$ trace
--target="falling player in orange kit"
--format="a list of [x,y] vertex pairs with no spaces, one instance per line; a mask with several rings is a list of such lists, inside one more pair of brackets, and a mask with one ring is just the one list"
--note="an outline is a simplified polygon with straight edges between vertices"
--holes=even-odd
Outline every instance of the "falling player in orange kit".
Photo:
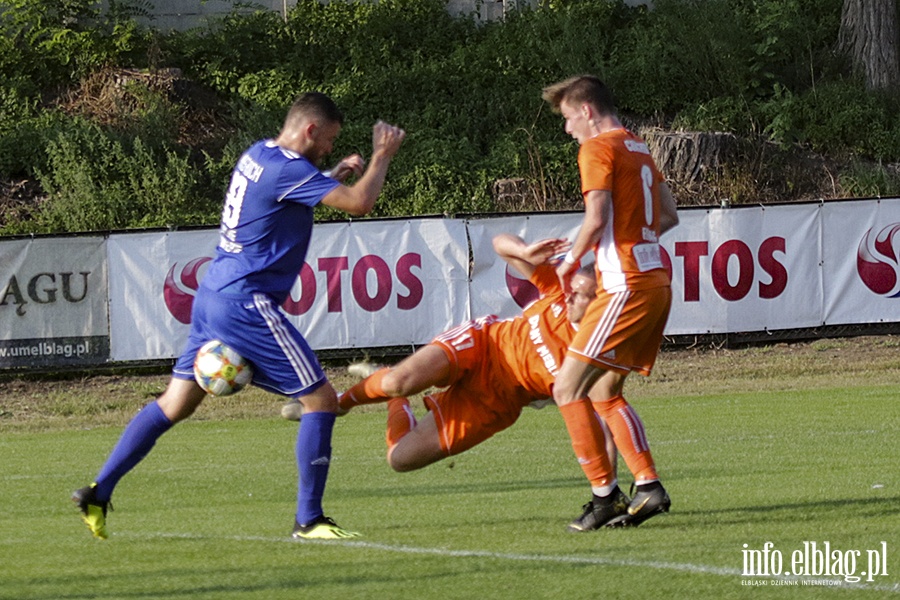
[[[596,282],[591,268],[573,274],[570,294],[564,294],[551,259],[570,248],[566,240],[550,239],[528,244],[516,236],[501,234],[493,239],[494,249],[502,258],[528,278],[539,289],[540,298],[525,308],[521,316],[503,320],[490,316],[467,322],[443,333],[392,368],[381,368],[343,394],[340,400],[340,408],[345,411],[362,404],[388,401],[388,462],[396,471],[411,471],[465,451],[512,425],[519,417],[523,408],[537,401],[549,401],[554,377],[585,309],[595,297]],[[447,388],[424,398],[430,411],[417,422],[406,397],[431,387]]]
[[[579,142],[578,162],[585,208],[584,219],[570,250],[556,271],[566,292],[583,255],[595,251],[598,286],[597,298],[590,306],[560,368],[552,393],[568,429],[575,454],[592,486],[592,497],[579,516],[569,524],[569,531],[588,531],[607,526],[637,525],[656,514],[669,511],[671,502],[659,479],[640,419],[622,395],[625,378],[632,371],[649,376],[658,352],[671,303],[670,278],[662,262],[659,237],[678,222],[675,202],[644,141],[623,127],[616,114],[612,94],[599,78],[589,75],[574,77],[543,89],[543,98],[565,118],[565,131]],[[635,476],[636,494],[631,501],[620,491],[603,432],[595,416],[595,411],[605,420],[628,467]]]

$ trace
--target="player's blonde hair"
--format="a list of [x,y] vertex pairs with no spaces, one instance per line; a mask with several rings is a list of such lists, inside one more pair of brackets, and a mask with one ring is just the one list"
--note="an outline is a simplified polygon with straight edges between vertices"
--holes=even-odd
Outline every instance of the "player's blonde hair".
[[602,114],[615,115],[615,104],[613,96],[610,90],[598,77],[591,75],[579,75],[551,85],[544,88],[542,92],[542,98],[549,103],[555,112],[560,112],[560,106],[564,101],[568,104],[590,104]]

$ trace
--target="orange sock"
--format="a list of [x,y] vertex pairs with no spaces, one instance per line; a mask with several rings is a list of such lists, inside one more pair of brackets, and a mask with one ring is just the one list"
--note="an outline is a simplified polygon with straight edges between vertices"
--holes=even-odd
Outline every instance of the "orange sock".
[[658,479],[653,458],[646,438],[643,423],[638,415],[621,394],[612,398],[594,403],[594,408],[605,420],[613,436],[615,443],[625,462],[635,478],[635,484],[647,483]]
[[341,409],[348,410],[359,405],[383,402],[389,398],[384,392],[382,388],[382,379],[391,370],[388,368],[382,368],[360,382],[354,385],[341,396],[339,403]]
[[583,398],[577,401],[560,406],[560,412],[564,420],[571,439],[572,446],[580,465],[595,491],[608,488],[610,493],[616,484],[616,476],[612,469],[609,456],[606,451],[604,433],[593,407],[587,398]]
[[388,414],[387,421],[386,440],[389,454],[400,440],[410,432],[415,427],[417,423],[407,398],[399,397],[388,400]]

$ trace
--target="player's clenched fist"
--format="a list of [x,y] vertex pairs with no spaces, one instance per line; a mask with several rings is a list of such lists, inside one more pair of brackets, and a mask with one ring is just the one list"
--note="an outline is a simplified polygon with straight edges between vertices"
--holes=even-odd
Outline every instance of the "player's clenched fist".
[[381,152],[389,156],[394,156],[397,152],[407,132],[402,129],[379,120],[373,127],[373,152]]

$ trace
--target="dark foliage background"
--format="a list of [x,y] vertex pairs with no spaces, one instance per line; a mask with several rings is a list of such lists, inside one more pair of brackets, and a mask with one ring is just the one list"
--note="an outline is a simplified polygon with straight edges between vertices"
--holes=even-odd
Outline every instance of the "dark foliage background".
[[[542,86],[585,71],[604,77],[614,91],[624,120],[633,128],[730,132],[754,145],[746,166],[710,174],[699,186],[677,190],[680,204],[711,203],[724,194],[736,202],[898,194],[900,185],[894,165],[900,160],[900,108],[895,94],[869,93],[836,51],[841,0],[656,0],[653,11],[600,0],[550,0],[491,24],[449,16],[441,0],[386,0],[364,3],[300,0],[284,19],[276,12],[234,13],[212,28],[166,33],[137,24],[152,8],[146,0],[110,1],[106,11],[92,0],[11,0],[0,5],[0,233],[66,232],[217,223],[225,181],[238,154],[255,139],[276,135],[287,106],[301,91],[318,90],[332,95],[348,117],[333,158],[353,152],[370,153],[371,125],[379,118],[407,128],[408,137],[391,170],[376,216],[572,208],[579,200],[574,144],[539,97]],[[817,157],[829,176],[808,169],[778,170],[788,156]],[[521,193],[513,197],[498,194],[497,180],[516,180]],[[322,208],[321,219],[339,217]]]

